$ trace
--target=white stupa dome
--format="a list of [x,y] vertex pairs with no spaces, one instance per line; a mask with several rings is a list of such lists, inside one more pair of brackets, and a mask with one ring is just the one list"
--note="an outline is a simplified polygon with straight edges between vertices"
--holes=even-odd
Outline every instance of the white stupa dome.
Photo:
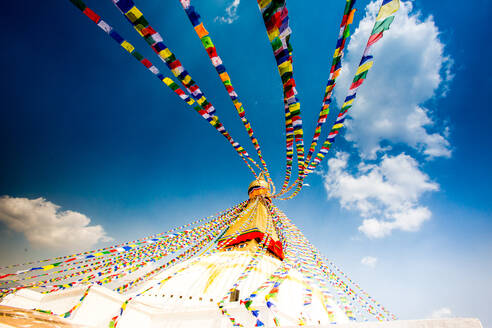
[[[164,309],[167,314],[166,327],[188,327],[187,322],[191,321],[195,327],[217,327],[217,322],[223,319],[217,304],[227,293],[251,260],[253,253],[241,251],[231,251],[229,252],[217,252],[195,259],[189,260],[161,273],[141,287],[141,292],[178,271],[172,278],[139,297],[140,302],[150,306]],[[282,326],[295,326],[302,322],[309,324],[323,324],[348,322],[346,315],[336,304],[333,299],[326,299],[321,291],[306,280],[305,276],[295,270],[290,270],[274,301],[276,306],[275,310],[269,309],[266,305],[265,297],[270,289],[268,288],[259,293],[253,299],[252,307],[260,310],[259,318],[265,323],[273,325],[274,314]],[[238,299],[244,299],[248,297],[260,286],[282,265],[281,261],[271,256],[265,256],[258,257],[257,265],[237,287],[239,292]],[[247,327],[255,325],[255,317],[238,301],[232,301],[229,297],[225,303],[225,308],[240,323]],[[306,289],[312,290],[312,302],[305,307],[304,303]],[[132,315],[132,311],[128,310],[125,316],[128,320]],[[327,311],[332,311],[331,321]],[[127,327],[121,322],[119,327]]]

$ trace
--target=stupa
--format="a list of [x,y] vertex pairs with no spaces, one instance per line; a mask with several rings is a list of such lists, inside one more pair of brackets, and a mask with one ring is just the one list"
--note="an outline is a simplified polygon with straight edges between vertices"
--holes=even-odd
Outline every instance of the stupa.
[[[14,327],[27,324],[50,327],[201,327],[264,326],[268,327],[325,326],[335,324],[342,327],[480,327],[478,320],[468,319],[464,321],[388,321],[384,323],[367,322],[370,314],[381,321],[393,319],[385,308],[364,293],[362,289],[339,270],[338,275],[319,259],[317,251],[309,245],[300,232],[272,203],[269,185],[261,173],[248,187],[248,200],[231,210],[234,215],[225,222],[220,233],[200,243],[199,251],[188,257],[184,256],[192,247],[172,259],[164,256],[164,269],[142,270],[143,265],[124,268],[129,274],[118,271],[121,287],[111,288],[104,271],[90,275],[82,270],[81,284],[65,282],[61,285],[46,285],[46,281],[23,285],[8,289],[0,303],[0,327]],[[48,270],[69,265],[82,256],[78,255],[57,263],[1,276],[6,279],[13,275],[22,275],[39,269]],[[107,251],[84,252],[85,267],[95,266],[92,261],[99,254],[115,257],[116,252]],[[160,238],[150,238],[130,245],[152,245],[155,251],[169,255],[169,249],[148,241]],[[139,259],[153,263],[157,257],[146,254]],[[70,276],[61,276],[54,271],[55,281],[70,280]],[[138,247],[121,246],[128,251],[135,251],[132,256],[139,254]],[[181,233],[165,234],[166,239],[180,238]],[[356,319],[367,321],[353,325]],[[104,278],[94,280],[97,275]]]

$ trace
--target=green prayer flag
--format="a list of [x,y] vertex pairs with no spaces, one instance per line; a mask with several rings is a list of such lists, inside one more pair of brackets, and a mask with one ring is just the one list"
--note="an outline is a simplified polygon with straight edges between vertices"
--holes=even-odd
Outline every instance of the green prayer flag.
[[273,39],[271,43],[273,51],[276,51],[282,47],[282,43],[279,37],[277,37]]
[[358,75],[355,76],[353,82],[354,83],[362,79],[365,79],[369,70],[367,70],[363,72]]
[[171,54],[171,56],[165,58],[166,63],[171,63],[175,61],[176,59],[175,55],[173,54]]
[[332,62],[332,66],[336,66],[339,61],[341,61],[341,56],[338,56],[334,58]]
[[169,87],[174,91],[178,89],[179,87],[179,85],[173,82]]
[[298,110],[292,110],[291,113],[292,116],[295,116],[300,114],[300,109],[296,109]]
[[282,82],[284,85],[291,77],[292,79],[293,74],[292,72],[286,72],[281,76]]
[[212,41],[210,37],[208,36],[204,36],[206,37],[201,38],[201,41],[203,45],[205,48],[209,48],[214,46]]
[[[142,14],[135,22],[134,20],[134,24],[135,28],[139,30],[139,32],[143,26],[143,28],[149,26],[149,22],[145,19],[143,15]],[[140,29],[136,26],[140,25],[142,26]]]
[[346,28],[344,31],[344,35],[343,36],[344,38],[348,38],[350,35],[350,28]]
[[393,22],[394,18],[394,16],[390,16],[382,21],[376,22],[376,23],[371,34],[377,34],[389,29],[392,22]]

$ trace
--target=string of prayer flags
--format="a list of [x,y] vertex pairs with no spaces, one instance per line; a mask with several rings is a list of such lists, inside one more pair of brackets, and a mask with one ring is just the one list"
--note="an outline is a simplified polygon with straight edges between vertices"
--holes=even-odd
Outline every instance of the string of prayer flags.
[[289,117],[292,121],[293,131],[295,140],[299,174],[302,175],[304,168],[303,162],[304,160],[304,149],[303,132],[300,105],[299,99],[297,97],[296,83],[293,77],[293,71],[292,48],[289,40],[292,32],[289,26],[289,18],[285,0],[257,0],[267,31],[268,37],[272,47],[283,86],[284,102],[289,107]]
[[[130,23],[138,33],[149,45],[167,66],[173,74],[181,83],[202,109],[207,112],[201,115],[208,120],[231,144],[241,156],[246,158],[261,170],[259,166],[249,155],[242,146],[235,142],[220,122],[215,114],[215,109],[211,102],[206,98],[204,93],[200,89],[189,73],[171,50],[164,44],[162,36],[151,26],[141,11],[137,8],[132,0],[112,0],[114,4]],[[248,165],[256,178],[256,172]]]
[[180,0],[180,2],[202,44],[206,51],[230,98],[233,103],[240,118],[253,144],[261,163],[267,179],[275,194],[275,187],[269,173],[266,162],[263,157],[260,145],[254,134],[254,132],[250,122],[247,118],[243,103],[241,102],[237,93],[232,84],[230,77],[222,60],[218,53],[209,33],[200,19],[201,17],[189,0]]
[[[179,61],[175,60],[169,63],[174,56],[162,43],[152,43],[153,50],[161,49],[163,54],[159,53],[162,60],[164,55],[169,54],[165,63],[175,76],[180,77],[188,92],[193,96],[194,100],[184,91],[170,78],[165,76],[147,59],[136,50],[134,46],[122,37],[118,32],[91,9],[87,7],[82,0],[69,0],[99,27],[130,54],[140,62],[160,80],[182,99],[185,103],[191,107],[213,126],[217,131],[225,137],[245,163],[256,178],[256,173],[249,163],[250,162],[259,168],[258,164],[253,160],[242,146],[236,142],[225,128],[216,115],[212,105],[206,99],[199,89],[197,85],[193,83],[190,76],[181,74],[177,75],[177,71],[185,72],[183,67],[178,65]],[[141,30],[137,29],[143,37],[142,30],[147,31],[149,35],[145,38],[148,43],[163,39],[147,23],[147,27],[143,28],[140,23],[146,22],[142,15],[140,20],[134,20]],[[139,11],[135,8],[127,17],[135,18]],[[125,5],[126,0],[122,0],[117,3],[125,9],[129,4]],[[185,80],[189,84],[184,84]]]
[[213,115],[215,113],[215,109],[212,104],[208,102],[201,90],[188,72],[181,63],[171,51],[163,42],[163,38],[149,23],[141,11],[137,8],[132,0],[111,0],[114,4],[124,16],[132,25],[138,33],[151,47],[159,56],[172,72],[174,76],[178,79],[198,103],[206,110],[209,115]]
[[64,318],[69,318],[75,310],[79,308],[80,307],[87,296],[92,286],[91,284],[86,290],[81,298],[80,298],[79,302],[75,305],[68,311],[63,314],[59,315]]
[[[378,302],[372,297],[363,289],[361,288],[359,284],[355,282],[344,272],[332,261],[325,257],[324,258],[325,262],[329,264],[328,265],[332,267],[351,284],[356,287],[363,296],[368,299],[378,307],[389,317],[393,320],[397,320],[397,317],[392,313],[387,310],[383,305]],[[364,302],[366,301],[359,297],[359,301]]]
[[284,181],[280,192],[279,193],[280,195],[288,192],[293,185],[292,184],[288,190],[289,181],[290,181],[292,171],[293,159],[294,151],[293,153],[294,141],[294,131],[288,105],[284,103],[285,120],[286,142],[286,169]]
[[[306,170],[316,148],[322,129],[322,127],[326,121],[329,113],[329,107],[332,101],[331,97],[336,83],[337,78],[341,72],[342,62],[345,47],[350,34],[350,26],[353,22],[355,11],[354,7],[356,0],[346,0],[344,11],[336,45],[330,70],[329,77],[323,98],[322,107],[319,114],[314,134],[304,164]],[[276,195],[277,198],[290,191],[294,185],[302,184],[303,181],[308,172],[305,170],[303,175],[299,175],[295,183],[288,188],[285,183],[280,193]]]
[[[372,48],[383,36],[384,31],[388,30],[394,19],[393,15],[399,8],[399,0],[383,0],[381,5],[372,31],[367,43],[357,70],[350,86],[349,90],[334,124],[315,159],[309,165],[306,171],[312,172],[322,160],[328,152],[336,137],[343,126],[349,110],[353,106],[357,93],[357,91],[366,79],[368,73],[374,62],[371,53]],[[299,183],[294,193],[285,199],[290,199],[296,196],[302,188],[302,183]]]
[[329,77],[325,91],[321,111],[320,111],[312,142],[305,161],[305,166],[308,166],[320,135],[322,127],[326,120],[329,113],[329,107],[331,103],[333,90],[336,84],[336,80],[341,71],[342,64],[342,60],[344,53],[345,46],[350,35],[350,26],[353,22],[353,20],[356,9],[353,8],[355,4],[356,0],[347,0],[346,3],[337,41]]
[[[364,81],[370,68],[373,66],[373,56],[369,53],[373,45],[382,38],[384,31],[388,29],[394,18],[393,14],[399,9],[399,0],[383,0],[370,37],[369,38],[358,68],[355,74],[354,78],[336,121],[331,130],[323,146],[323,148],[329,149],[329,147],[334,141],[340,130],[344,124],[348,110],[351,108],[356,97],[357,91]],[[315,159],[314,162],[310,165],[310,169],[314,169],[315,167],[320,161]]]

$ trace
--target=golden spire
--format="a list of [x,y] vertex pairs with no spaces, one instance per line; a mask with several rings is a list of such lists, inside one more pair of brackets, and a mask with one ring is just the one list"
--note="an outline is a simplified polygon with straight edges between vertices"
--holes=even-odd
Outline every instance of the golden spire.
[[268,204],[271,196],[270,191],[270,187],[262,172],[258,178],[251,183],[248,188],[249,199],[248,204],[238,218],[218,241],[218,247],[224,250],[256,251],[262,241],[266,241],[267,249],[267,253],[282,260],[284,256],[282,246],[274,226],[273,221],[268,208]]
[[263,172],[261,172],[257,179],[250,183],[249,187],[248,188],[248,194],[250,199],[252,199],[256,197],[261,195],[261,196],[269,198],[271,197],[271,191],[269,183],[265,180]]

